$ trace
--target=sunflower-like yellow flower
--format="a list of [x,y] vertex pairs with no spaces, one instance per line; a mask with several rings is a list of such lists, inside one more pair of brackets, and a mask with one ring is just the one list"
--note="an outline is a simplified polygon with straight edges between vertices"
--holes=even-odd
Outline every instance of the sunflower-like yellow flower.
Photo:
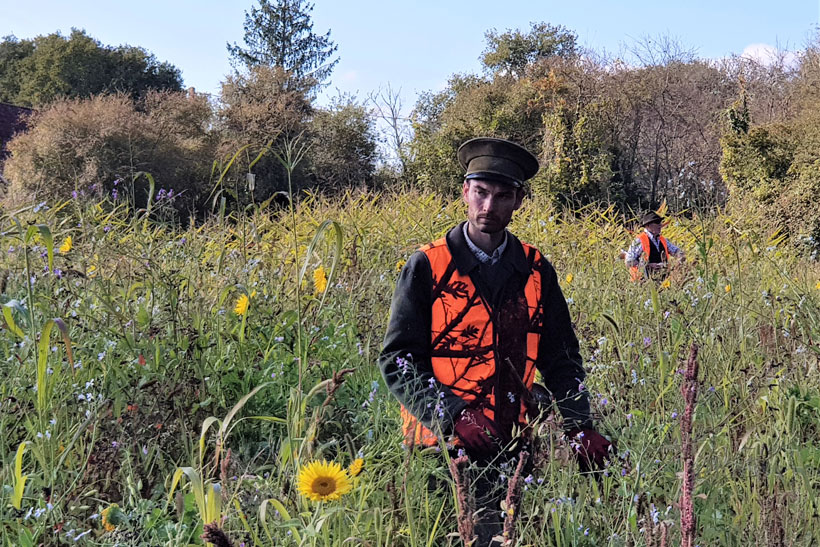
[[244,293],[239,296],[236,302],[235,308],[234,309],[234,313],[240,316],[246,315],[249,305],[249,297]]
[[574,277],[572,273],[568,273],[565,279],[565,280],[567,284],[571,284],[574,278]]
[[59,253],[63,254],[67,253],[72,250],[73,246],[73,242],[71,237],[70,235],[65,238],[63,242],[59,248]]
[[338,463],[323,461],[311,462],[300,469],[298,476],[298,489],[300,494],[315,502],[336,500],[351,491],[352,485],[347,472]]
[[319,294],[325,291],[327,287],[328,281],[326,273],[323,267],[320,266],[313,271],[313,277],[315,294]]
[[110,514],[113,510],[115,513],[118,509],[118,504],[112,504],[101,512],[101,523],[105,531],[109,532],[115,530],[116,525],[111,522]]
[[665,289],[671,287],[671,280],[667,278],[661,283],[660,287]]
[[400,272],[406,263],[406,260],[402,260],[404,259],[400,260],[396,263],[396,271],[399,272]]
[[725,291],[726,293],[730,293],[732,291],[732,287],[731,284],[727,284],[725,287]]
[[351,464],[348,469],[348,471],[351,477],[355,477],[359,475],[363,469],[364,462],[362,458],[356,458]]
[[820,290],[820,281],[818,281],[815,286],[815,289]]

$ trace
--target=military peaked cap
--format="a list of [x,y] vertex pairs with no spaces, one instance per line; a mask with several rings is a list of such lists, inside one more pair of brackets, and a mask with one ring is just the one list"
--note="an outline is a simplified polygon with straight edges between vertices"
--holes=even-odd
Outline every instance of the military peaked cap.
[[653,211],[652,211],[643,215],[640,220],[640,224],[642,227],[653,223],[662,223],[664,219],[660,215]]
[[505,183],[517,187],[522,186],[525,181],[531,178],[537,173],[539,166],[537,158],[523,147],[510,141],[496,138],[481,137],[466,141],[459,148],[457,154],[460,165],[466,170],[465,179],[481,179]]

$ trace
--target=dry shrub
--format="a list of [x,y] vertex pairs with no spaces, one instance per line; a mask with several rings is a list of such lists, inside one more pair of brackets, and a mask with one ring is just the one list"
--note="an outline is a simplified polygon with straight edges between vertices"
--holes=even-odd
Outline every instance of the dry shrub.
[[[30,121],[28,131],[15,137],[8,145],[11,155],[5,166],[5,176],[11,182],[7,202],[14,203],[31,200],[56,200],[69,198],[73,191],[86,195],[110,193],[117,178],[125,182],[117,188],[120,194],[129,190],[131,178],[140,171],[152,173],[158,188],[173,189],[177,197],[177,208],[183,208],[195,204],[200,193],[208,181],[214,149],[213,139],[209,133],[212,111],[207,99],[202,95],[168,92],[152,92],[136,103],[124,95],[101,95],[86,99],[62,99],[34,115]],[[137,181],[135,192],[136,204],[140,206],[145,203],[147,182],[143,177]]]
[[[278,67],[259,66],[250,68],[247,72],[230,75],[222,85],[220,108],[218,114],[218,127],[222,139],[217,153],[224,167],[237,151],[243,151],[234,161],[223,182],[238,203],[249,203],[251,199],[250,190],[245,184],[245,176],[249,171],[256,174],[254,200],[264,200],[274,192],[287,189],[287,177],[282,165],[268,149],[257,162],[253,163],[269,144],[273,151],[281,151],[283,142],[302,133],[313,110],[311,103],[309,82],[294,80],[288,72]],[[296,187],[302,186],[301,171],[294,174]]]

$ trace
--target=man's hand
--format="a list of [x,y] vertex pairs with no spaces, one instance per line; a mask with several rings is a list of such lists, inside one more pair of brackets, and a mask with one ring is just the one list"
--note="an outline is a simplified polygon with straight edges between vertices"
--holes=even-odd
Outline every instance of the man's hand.
[[462,442],[467,452],[470,456],[478,458],[491,456],[499,450],[498,438],[499,434],[494,424],[479,410],[467,407],[462,412],[455,422],[453,430],[458,439]]
[[614,455],[615,449],[614,445],[594,429],[588,428],[586,429],[573,429],[567,433],[578,460],[581,471],[585,472],[598,469],[603,469],[610,458]]

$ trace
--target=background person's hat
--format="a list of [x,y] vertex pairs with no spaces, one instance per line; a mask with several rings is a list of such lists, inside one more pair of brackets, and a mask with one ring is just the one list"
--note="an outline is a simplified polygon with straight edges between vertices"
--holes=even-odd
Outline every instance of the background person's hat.
[[496,138],[481,137],[466,141],[459,148],[457,154],[460,165],[466,170],[465,179],[481,179],[505,183],[517,187],[523,186],[523,182],[531,178],[537,173],[539,166],[537,158],[523,147],[510,141]]
[[641,228],[649,224],[656,223],[663,223],[663,217],[653,211],[652,211],[645,214],[641,217],[640,222]]

